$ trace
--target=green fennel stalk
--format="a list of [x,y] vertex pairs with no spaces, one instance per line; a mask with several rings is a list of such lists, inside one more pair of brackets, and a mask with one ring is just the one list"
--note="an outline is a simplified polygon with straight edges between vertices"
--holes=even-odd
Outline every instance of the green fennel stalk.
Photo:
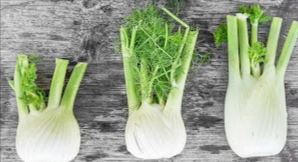
[[[241,6],[239,8],[239,12],[243,14],[243,17],[246,17],[250,20],[251,29],[251,33],[250,42],[247,38],[247,42],[244,48],[241,49],[246,50],[248,51],[243,51],[246,58],[246,53],[248,54],[249,60],[249,67],[252,75],[257,78],[261,76],[262,70],[261,66],[265,61],[265,54],[267,49],[264,45],[264,44],[258,41],[258,26],[265,22],[271,21],[272,19],[271,17],[267,15],[263,9],[261,9],[259,5],[250,5],[249,7]],[[216,30],[214,33],[215,45],[219,45],[228,41],[227,36],[227,25],[225,24],[221,24]],[[243,26],[243,22],[240,21],[238,25]],[[247,32],[246,34],[248,35],[244,37],[249,37]],[[244,33],[240,33],[239,36],[240,36]],[[246,30],[248,29],[244,29],[244,31]],[[243,66],[246,67],[248,66]]]
[[154,6],[150,6],[142,12],[136,10],[132,13],[131,17],[127,18],[124,25],[120,28],[121,44],[125,75],[127,94],[129,108],[138,108],[142,101],[147,101],[150,103],[156,103],[164,105],[170,92],[171,88],[184,83],[186,79],[181,79],[186,77],[192,57],[192,52],[194,49],[184,45],[186,44],[190,44],[195,41],[198,31],[190,31],[190,27],[163,7],[163,11],[183,26],[185,29],[184,33],[181,32],[181,27],[176,33],[174,30],[174,26],[172,22],[160,16],[159,17],[160,11],[157,11]]
[[17,58],[16,68],[15,66],[14,80],[7,80],[16,93],[16,97],[18,105],[18,109],[21,116],[27,115],[32,111],[41,111],[46,108],[56,108],[60,106],[67,108],[73,108],[74,101],[81,81],[87,66],[87,63],[78,63],[75,67],[73,71],[63,96],[62,100],[61,100],[65,78],[67,68],[69,61],[61,59],[56,59],[56,66],[51,85],[48,100],[48,104],[46,107],[45,101],[46,97],[45,92],[41,89],[35,84],[36,74],[37,69],[34,61],[30,55],[19,54]]

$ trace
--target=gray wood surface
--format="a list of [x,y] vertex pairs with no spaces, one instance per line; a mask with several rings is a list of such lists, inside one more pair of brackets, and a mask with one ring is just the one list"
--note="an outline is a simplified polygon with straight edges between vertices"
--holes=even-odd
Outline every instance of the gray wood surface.
[[[87,61],[89,65],[78,94],[74,109],[74,113],[80,125],[82,138],[80,153],[73,161],[77,162],[106,161],[143,161],[132,156],[126,149],[124,137],[124,130],[127,117],[127,104],[121,55],[116,55],[113,49],[115,42],[119,36],[118,30],[124,15],[129,14],[133,8],[143,8],[149,1],[135,0],[124,1],[120,0],[105,1],[101,0],[1,0],[1,103],[1,116],[0,120],[1,128],[0,162],[16,162],[21,161],[15,151],[15,137],[18,120],[16,104],[13,91],[8,85],[5,78],[13,76],[16,55],[20,53],[37,53],[43,57],[45,62],[38,64],[38,84],[48,91],[54,67],[54,57],[70,59],[71,63],[69,70],[79,61]],[[196,65],[189,74],[183,101],[183,117],[187,131],[187,143],[183,152],[175,157],[157,161],[179,161],[226,162],[230,161],[253,162],[298,162],[298,46],[297,42],[285,78],[286,96],[288,116],[288,138],[286,146],[280,154],[274,156],[242,159],[236,156],[229,147],[225,137],[223,122],[223,106],[227,83],[227,57],[226,46],[214,47],[212,33],[218,24],[225,21],[225,15],[235,13],[239,5],[254,4],[258,2],[272,15],[284,18],[280,44],[283,42],[291,22],[298,19],[298,0],[292,0],[194,0],[188,0],[180,16],[184,21],[200,28],[199,40],[203,40],[197,45],[197,50],[201,52],[212,52],[212,57],[210,63],[200,66]],[[260,30],[260,38],[266,40],[269,24],[264,24]],[[165,1],[158,1],[158,6],[163,6]]]

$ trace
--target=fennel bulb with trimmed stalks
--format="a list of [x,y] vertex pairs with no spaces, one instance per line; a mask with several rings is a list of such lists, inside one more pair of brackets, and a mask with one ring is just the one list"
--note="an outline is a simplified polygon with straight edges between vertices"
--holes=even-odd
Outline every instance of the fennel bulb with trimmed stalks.
[[[166,9],[159,10],[154,5],[149,5],[145,10],[134,10],[130,16],[125,19],[125,23],[120,29],[121,43],[128,103],[129,115],[125,131],[125,138],[128,151],[136,157],[146,159],[150,159],[169,158],[178,154],[183,150],[186,142],[186,133],[184,123],[181,114],[181,106],[184,88],[188,72],[194,51],[198,34],[198,29],[190,30],[190,27]],[[180,27],[176,28],[173,19],[184,27],[184,30]],[[167,18],[161,14],[167,14],[171,19]]]
[[18,110],[19,120],[16,139],[16,150],[21,159],[27,162],[67,162],[73,159],[78,154],[80,146],[80,131],[78,123],[73,113],[73,109],[74,103],[79,86],[85,72],[87,65],[86,63],[78,63],[75,67],[69,80],[62,98],[61,100],[64,83],[64,81],[69,61],[61,59],[56,59],[56,66],[49,93],[48,104],[45,103],[45,92],[38,87],[35,83],[36,75],[36,71],[35,56],[20,54],[17,58],[13,80],[8,80],[9,84],[13,88],[15,92]]
[[[251,16],[251,14],[258,13],[262,15],[263,12],[259,6],[252,6],[249,8],[240,8],[245,13],[239,13],[234,16],[227,15],[227,33],[228,49],[229,79],[225,102],[225,130],[228,142],[234,152],[241,157],[245,157],[266,156],[278,154],[283,148],[285,144],[287,136],[287,118],[285,94],[284,83],[284,77],[289,60],[298,36],[298,22],[294,21],[290,29],[279,58],[277,65],[275,65],[275,60],[281,26],[282,24],[282,18],[274,17],[271,24],[269,35],[266,47],[262,43],[258,42],[257,35],[257,30],[258,20],[251,20],[254,18],[259,18],[262,16]],[[250,41],[248,37],[247,18],[249,18],[252,26],[252,35]],[[255,12],[246,12],[251,10]]]

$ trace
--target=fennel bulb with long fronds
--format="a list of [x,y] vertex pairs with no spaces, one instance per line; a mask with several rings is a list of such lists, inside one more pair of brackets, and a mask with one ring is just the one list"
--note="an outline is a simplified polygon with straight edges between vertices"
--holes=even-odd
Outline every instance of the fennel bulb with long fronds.
[[[188,72],[194,51],[198,34],[198,29],[190,30],[190,27],[166,9],[158,10],[154,5],[149,5],[145,10],[135,10],[125,21],[124,25],[120,28],[121,44],[124,68],[127,96],[128,101],[129,115],[125,131],[125,138],[128,151],[137,157],[147,159],[169,158],[178,154],[183,150],[186,142],[186,133],[181,114],[181,107],[184,88]],[[175,23],[163,16],[162,12],[166,13],[172,18],[182,25],[186,29],[181,29],[181,27],[175,28]]]

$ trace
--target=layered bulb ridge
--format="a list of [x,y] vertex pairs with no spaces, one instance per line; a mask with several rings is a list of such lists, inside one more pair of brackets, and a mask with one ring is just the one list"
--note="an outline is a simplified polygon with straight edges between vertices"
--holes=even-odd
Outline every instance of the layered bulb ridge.
[[185,145],[186,141],[186,133],[184,124],[180,112],[170,108],[165,108],[158,104],[150,104],[146,102],[143,102],[139,109],[132,112],[129,116],[126,127],[125,135],[127,147],[128,151],[138,158],[149,159],[169,158],[178,154],[182,151]]

